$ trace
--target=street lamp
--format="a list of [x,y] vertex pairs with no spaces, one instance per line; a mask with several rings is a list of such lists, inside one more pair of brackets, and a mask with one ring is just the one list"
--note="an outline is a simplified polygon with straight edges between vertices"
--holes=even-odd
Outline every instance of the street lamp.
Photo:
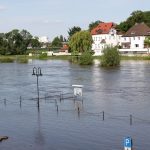
[[37,78],[37,90],[38,98],[37,105],[39,109],[39,91],[38,78],[40,76],[42,76],[41,69],[40,67],[36,68],[35,66],[33,69],[33,71],[32,75],[35,75]]

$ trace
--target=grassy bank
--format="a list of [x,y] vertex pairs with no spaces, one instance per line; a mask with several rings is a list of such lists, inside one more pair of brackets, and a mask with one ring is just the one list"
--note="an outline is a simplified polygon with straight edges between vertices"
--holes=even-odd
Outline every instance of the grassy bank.
[[150,56],[121,56],[121,60],[150,60]]
[[[10,63],[14,62],[23,63],[27,63],[28,61],[28,59],[32,59],[43,60],[71,60],[73,56],[63,56],[65,55],[59,56],[44,56],[42,57],[39,55],[30,56],[26,55],[16,55],[2,56],[1,54],[0,59],[0,63]],[[150,60],[150,56],[121,56],[121,60]],[[101,59],[101,56],[93,56],[93,59]]]

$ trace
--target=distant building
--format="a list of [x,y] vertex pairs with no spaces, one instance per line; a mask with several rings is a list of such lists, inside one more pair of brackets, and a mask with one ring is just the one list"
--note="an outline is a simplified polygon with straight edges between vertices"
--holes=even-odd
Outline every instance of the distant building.
[[136,54],[140,53],[141,54],[145,53],[149,53],[149,50],[145,47],[144,42],[145,38],[148,36],[150,36],[150,28],[144,23],[137,23],[127,31],[121,38],[121,46],[122,48],[118,50],[123,54]]
[[69,50],[68,44],[65,42],[64,41],[62,48],[61,46],[60,52],[63,52],[68,53],[68,48]]
[[120,34],[119,33],[116,29],[116,24],[115,24],[112,22],[108,23],[101,23],[91,31],[93,41],[92,48],[92,50],[96,53],[93,55],[102,55],[103,53],[103,49],[108,46],[114,46],[121,45],[120,40],[122,35]]

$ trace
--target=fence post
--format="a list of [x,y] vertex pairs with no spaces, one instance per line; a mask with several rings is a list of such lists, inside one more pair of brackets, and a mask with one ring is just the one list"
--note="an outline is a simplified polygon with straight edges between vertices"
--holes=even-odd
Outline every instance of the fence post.
[[6,107],[6,97],[4,100],[4,104]]
[[105,118],[104,111],[102,112],[103,116],[103,122]]
[[132,125],[132,115],[130,115],[130,125]]
[[22,99],[20,95],[20,109],[22,105]]
[[58,110],[58,105],[56,105],[57,109],[57,113],[59,109]]

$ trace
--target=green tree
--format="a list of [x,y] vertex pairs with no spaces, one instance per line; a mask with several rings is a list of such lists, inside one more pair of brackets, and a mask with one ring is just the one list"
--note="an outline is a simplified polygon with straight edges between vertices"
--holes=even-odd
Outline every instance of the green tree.
[[113,67],[121,65],[120,64],[120,56],[119,52],[116,47],[108,47],[103,50],[104,54],[102,55],[101,64],[102,67]]
[[72,36],[77,32],[81,31],[81,28],[77,26],[73,26],[75,27],[70,28],[68,32],[69,36],[70,39],[71,37]]
[[93,43],[92,37],[89,31],[82,31],[75,33],[71,38],[69,42],[69,46],[71,50],[71,52],[74,52],[72,53],[77,54],[81,52],[81,53],[89,51],[91,51],[92,41]]
[[134,23],[140,23],[144,22],[145,23],[149,26],[150,26],[150,11],[143,12],[143,11],[138,10],[133,12],[132,12],[130,16],[124,21],[120,23],[117,27],[118,29],[125,32],[129,30],[129,28],[130,28],[134,25],[136,24]]
[[31,47],[33,48],[37,48],[41,47],[41,43],[39,42],[38,38],[34,37],[36,38],[32,38],[30,41]]
[[51,45],[53,47],[62,47],[62,42],[58,36],[54,38]]
[[91,30],[99,25],[99,23],[102,23],[102,21],[98,20],[94,22],[91,22],[89,25],[89,31],[91,31]]
[[82,53],[81,57],[80,55],[79,64],[82,65],[91,65],[93,62],[93,58],[91,52],[86,52]]
[[145,38],[144,43],[145,47],[147,47],[148,51],[149,54],[150,52],[150,37],[149,36]]
[[60,38],[59,38],[61,42],[64,42],[64,38],[63,35],[60,35]]

